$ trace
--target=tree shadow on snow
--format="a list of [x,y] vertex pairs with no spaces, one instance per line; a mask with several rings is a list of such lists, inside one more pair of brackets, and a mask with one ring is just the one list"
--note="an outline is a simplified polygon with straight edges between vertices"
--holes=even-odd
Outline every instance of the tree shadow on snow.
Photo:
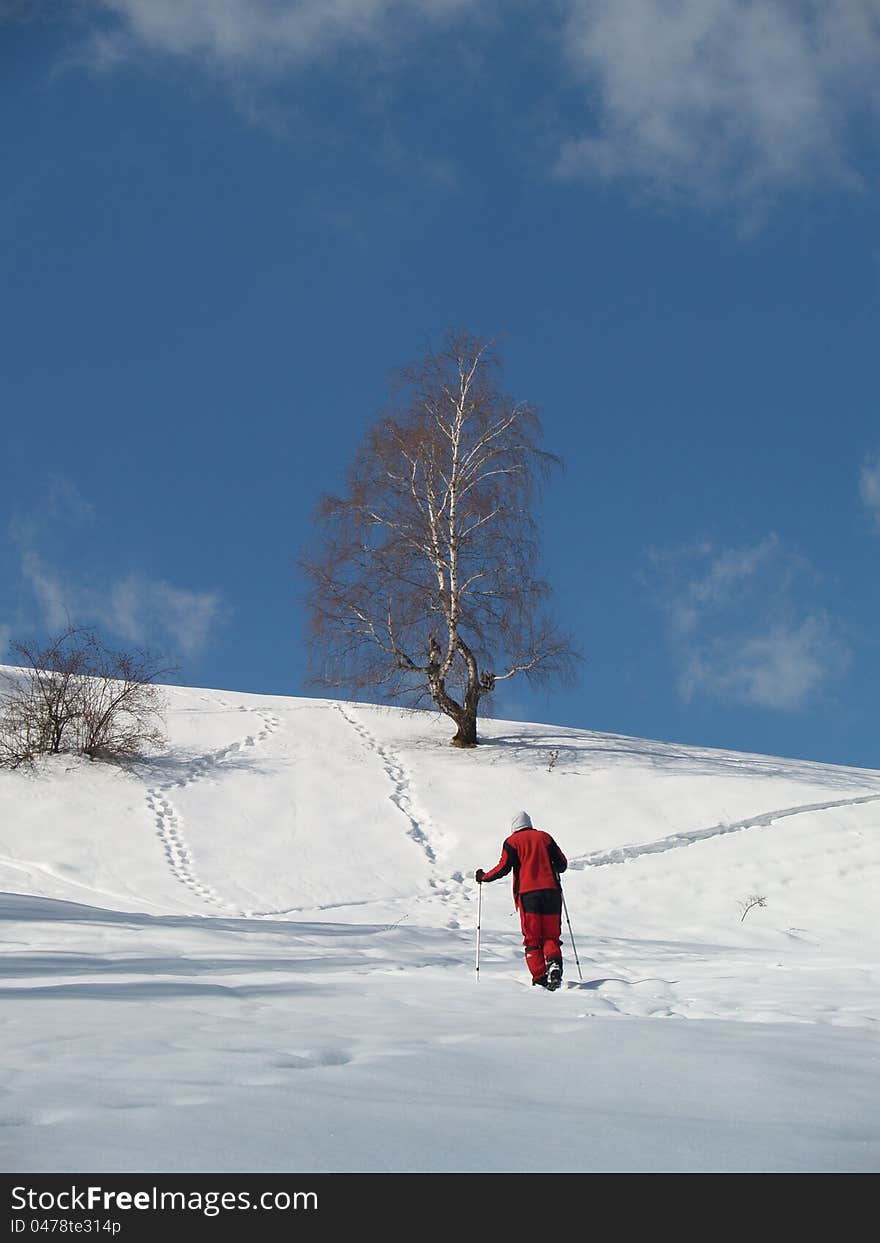
[[548,728],[546,732],[501,734],[480,739],[484,754],[496,749],[547,766],[549,756],[556,753],[553,763],[553,774],[587,776],[591,768],[608,767],[616,761],[638,761],[648,768],[659,771],[685,771],[690,775],[737,775],[751,777],[782,777],[837,789],[853,789],[880,788],[880,775],[872,771],[824,764],[810,761],[687,746],[599,733],[574,738],[569,734]]

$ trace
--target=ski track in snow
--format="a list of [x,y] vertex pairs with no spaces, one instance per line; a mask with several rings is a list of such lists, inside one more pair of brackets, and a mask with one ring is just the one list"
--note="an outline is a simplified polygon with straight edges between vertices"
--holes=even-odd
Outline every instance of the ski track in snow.
[[624,863],[631,859],[684,847],[727,834],[762,827],[767,827],[779,820],[798,815],[880,801],[880,794],[791,807],[768,812],[728,824],[723,823],[707,828],[671,835],[656,842],[618,848],[607,852],[597,852],[572,859],[568,865],[575,870]]
[[436,864],[436,854],[415,812],[411,796],[412,783],[398,757],[394,756],[367,728],[347,711],[341,704],[337,703],[335,707],[345,720],[358,734],[368,749],[376,753],[392,786],[390,800],[406,819],[409,824],[408,835],[420,846],[431,864]]
[[[146,795],[147,804],[155,819],[157,832],[173,875],[203,902],[228,910],[233,909],[213,887],[202,882],[197,873],[192,853],[184,838],[182,817],[168,796],[169,791],[186,787],[206,778],[209,774],[233,756],[244,753],[263,742],[281,726],[280,719],[273,714],[260,709],[249,709],[242,705],[236,710],[256,713],[263,725],[262,729],[224,747],[197,757],[189,763],[183,775],[149,788]],[[234,706],[217,699],[218,706],[234,711]]]

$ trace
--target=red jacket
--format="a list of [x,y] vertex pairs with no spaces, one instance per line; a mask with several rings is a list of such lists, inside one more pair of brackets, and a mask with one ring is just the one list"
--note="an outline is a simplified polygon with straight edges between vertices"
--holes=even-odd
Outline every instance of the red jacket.
[[546,832],[532,828],[524,828],[514,832],[503,843],[501,859],[495,867],[483,875],[483,883],[490,882],[513,871],[513,893],[515,902],[518,907],[520,894],[542,889],[561,889],[558,877],[567,867],[567,859],[552,837]]

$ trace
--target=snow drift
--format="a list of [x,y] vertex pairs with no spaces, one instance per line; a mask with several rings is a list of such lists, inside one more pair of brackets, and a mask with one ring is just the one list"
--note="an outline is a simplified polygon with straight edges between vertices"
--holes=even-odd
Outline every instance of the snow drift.
[[[538,724],[484,721],[481,747],[465,753],[448,747],[448,724],[433,715],[341,702],[169,687],[168,751],[124,770],[60,755],[34,773],[0,772],[0,897],[4,1070],[0,1163],[5,1170],[574,1171],[866,1171],[880,1166],[878,898],[880,875],[880,772],[682,746]],[[483,889],[481,977],[475,977],[476,868],[495,864],[512,816],[523,808],[557,839],[571,862],[563,884],[575,943],[563,925],[566,980],[556,995],[529,988],[508,880]],[[538,1154],[523,1150],[518,1121],[529,1114],[546,1137]]]

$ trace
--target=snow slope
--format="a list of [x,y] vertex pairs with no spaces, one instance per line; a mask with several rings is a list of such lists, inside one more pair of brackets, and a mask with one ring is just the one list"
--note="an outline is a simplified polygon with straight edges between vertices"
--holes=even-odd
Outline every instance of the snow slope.
[[[880,944],[876,916],[880,879],[880,772],[673,745],[545,725],[484,722],[484,745],[468,753],[448,747],[449,725],[433,715],[338,702],[169,687],[169,751],[127,771],[59,756],[34,775],[0,772],[0,1012],[4,1073],[0,1094],[0,1167],[7,1171],[867,1171],[880,1169]],[[571,861],[564,889],[581,970],[565,927],[566,986],[554,995],[530,988],[507,879],[483,889],[481,971],[476,978],[477,868],[495,864],[512,815],[523,809],[555,836]],[[522,1142],[525,1119],[543,1136],[538,1152]]]

